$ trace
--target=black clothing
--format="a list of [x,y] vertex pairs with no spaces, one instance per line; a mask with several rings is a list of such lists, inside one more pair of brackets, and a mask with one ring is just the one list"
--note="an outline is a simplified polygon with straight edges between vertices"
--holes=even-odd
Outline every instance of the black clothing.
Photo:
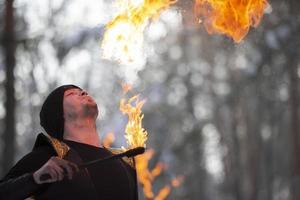
[[53,137],[61,140],[63,139],[64,125],[63,110],[63,106],[64,92],[69,89],[76,88],[81,89],[80,87],[73,85],[64,85],[57,88],[49,94],[42,106],[40,113],[40,123],[41,125],[49,135]]
[[55,151],[49,146],[45,146],[36,148],[31,152],[22,158],[8,173],[0,182],[0,199],[23,199],[33,195],[41,186],[35,183],[33,179],[33,172],[39,169],[51,156],[55,156]]
[[[12,200],[23,199],[32,196],[36,199],[48,199],[52,200],[61,199],[108,200],[137,200],[138,198],[137,192],[136,171],[128,164],[122,160],[116,160],[91,166],[84,170],[82,170],[74,175],[72,180],[64,179],[63,181],[47,184],[36,184],[33,179],[32,173],[37,170],[53,156],[57,156],[57,153],[53,147],[44,138],[45,136],[39,135],[34,150],[22,158],[9,172],[0,183],[0,200],[5,199],[14,199]],[[109,150],[71,141],[64,141],[70,148],[64,159],[71,161],[78,164],[88,161],[108,156],[113,154]]]
[[[91,166],[87,168],[90,174],[92,180],[96,189],[98,195],[101,199],[110,200],[129,200],[136,199],[136,190],[133,188],[136,188],[136,181],[135,170],[130,166],[122,160],[118,159],[119,160],[113,160],[106,163],[96,164]],[[71,141],[65,141],[68,145],[78,153],[84,162],[85,162],[113,155],[110,151],[104,148],[100,148],[93,146],[75,142]]]

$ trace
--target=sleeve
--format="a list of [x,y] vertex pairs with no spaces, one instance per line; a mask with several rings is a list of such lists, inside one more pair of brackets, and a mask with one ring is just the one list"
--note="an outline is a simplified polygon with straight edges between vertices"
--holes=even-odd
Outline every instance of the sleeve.
[[32,173],[27,173],[17,177],[9,179],[0,183],[0,199],[16,200],[20,199],[24,199],[31,196],[39,187],[39,185],[35,183],[33,177]]
[[0,182],[0,199],[15,200],[24,199],[33,195],[42,185],[36,184],[33,178],[33,173],[41,167],[45,163],[46,163],[49,158],[54,155],[54,151],[47,147],[42,147],[31,152],[22,158],[8,173]]

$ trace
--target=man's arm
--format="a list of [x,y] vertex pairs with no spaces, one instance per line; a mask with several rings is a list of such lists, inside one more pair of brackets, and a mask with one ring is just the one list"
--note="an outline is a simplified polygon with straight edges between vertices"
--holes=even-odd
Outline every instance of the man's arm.
[[[74,173],[79,170],[76,165],[66,160],[56,157],[52,156],[54,152],[44,151],[40,151],[32,152],[19,161],[10,171],[0,183],[0,199],[24,199],[31,196],[45,183],[50,183],[59,181],[63,180],[66,176],[70,179],[72,179]],[[51,176],[45,180],[41,180],[41,176],[45,174]]]
[[33,178],[33,174],[31,173],[26,173],[18,177],[9,179],[5,181],[1,181],[0,186],[0,199],[9,199],[13,200],[24,199],[31,196],[40,186],[41,185],[36,184]]
[[19,161],[17,163],[7,174],[0,182],[0,199],[24,199],[34,194],[34,193],[41,185],[36,184],[33,178],[33,173],[40,168],[43,164],[47,162],[51,156],[55,155],[55,152],[51,148],[47,147],[43,147],[36,149],[25,156]]

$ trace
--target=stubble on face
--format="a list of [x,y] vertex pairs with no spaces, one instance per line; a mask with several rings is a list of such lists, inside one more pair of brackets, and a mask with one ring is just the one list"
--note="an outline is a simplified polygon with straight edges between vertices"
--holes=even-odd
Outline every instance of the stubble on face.
[[97,118],[98,114],[98,107],[96,103],[94,102],[89,102],[87,103],[82,105],[82,109],[83,109],[84,116],[94,116],[94,118]]
[[96,103],[93,99],[93,98],[87,95],[87,93],[79,89],[70,89],[65,92],[64,96],[64,100],[63,105],[64,103],[64,114],[66,119],[72,121],[73,121],[81,117],[93,117],[96,119],[98,115],[98,107]]

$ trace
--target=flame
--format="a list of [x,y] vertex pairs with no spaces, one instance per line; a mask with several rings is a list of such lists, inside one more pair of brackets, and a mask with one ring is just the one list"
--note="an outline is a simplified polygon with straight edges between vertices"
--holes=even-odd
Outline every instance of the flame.
[[268,4],[267,0],[195,0],[195,8],[194,6],[195,13],[199,18],[199,22],[203,21],[206,29],[210,33],[219,33],[224,34],[232,38],[237,43],[241,41],[247,34],[251,26],[256,27],[258,26],[262,18],[264,11],[269,4]]
[[170,185],[167,185],[165,186],[160,190],[158,194],[154,199],[155,200],[162,200],[166,199],[170,192],[171,192],[171,188]]
[[128,65],[136,62],[141,58],[143,50],[144,36],[144,31],[149,21],[153,19],[158,18],[161,12],[166,9],[172,4],[176,2],[176,0],[142,0],[138,1],[130,0],[118,0],[118,8],[125,8],[115,18],[106,25],[106,30],[103,39],[102,44],[103,58],[115,60]]
[[184,180],[184,176],[179,176],[175,178],[171,181],[172,186],[175,187],[179,187],[182,183]]
[[[142,126],[142,122],[144,115],[142,114],[142,110],[141,110],[145,102],[144,100],[140,101],[139,99],[139,95],[135,95],[128,100],[124,98],[121,99],[120,104],[120,110],[123,114],[127,114],[128,116],[128,122],[125,129],[125,137],[127,141],[129,148],[142,147],[146,147],[145,143],[147,139],[147,132]],[[123,90],[127,90],[129,88],[127,84],[126,88],[124,84],[123,85]]]
[[158,162],[152,170],[149,167],[149,162],[153,156],[154,155],[154,151],[153,149],[149,149],[142,155],[138,156],[135,158],[136,164],[137,176],[138,180],[142,185],[144,194],[147,199],[159,200],[163,200],[167,198],[170,193],[172,189],[172,188],[177,187],[183,182],[183,176],[179,176],[173,179],[170,184],[167,184],[160,189],[155,196],[152,186],[156,178],[160,175],[162,171],[166,169],[166,165],[162,162]]
[[136,164],[136,168],[138,180],[142,185],[143,186],[143,190],[145,197],[149,199],[153,199],[154,198],[154,194],[152,188],[152,182],[154,179],[154,177],[152,173],[150,172],[148,164],[154,153],[155,152],[151,149],[149,149],[142,155],[138,156],[135,158]]
[[122,89],[124,93],[125,94],[132,90],[132,85],[128,83],[123,83],[122,85]]
[[[142,155],[138,156],[135,158],[136,166],[137,176],[139,183],[143,186],[143,190],[144,194],[147,199],[159,200],[163,200],[167,198],[167,197],[170,193],[172,189],[172,188],[179,187],[182,183],[184,178],[183,176],[179,176],[171,180],[170,184],[167,184],[160,189],[157,194],[157,195],[154,194],[153,189],[153,183],[155,180],[161,173],[165,168],[166,170],[166,166],[163,162],[158,162],[153,169],[150,169],[149,164],[149,163],[152,158],[154,154],[154,150],[153,149],[149,149]],[[115,137],[113,132],[108,132],[103,139],[103,145],[107,148],[109,148],[114,141]]]
[[160,162],[159,161],[156,165],[151,171],[152,176],[154,176],[155,177],[160,175],[162,171],[162,170],[166,168],[164,163]]
[[[155,179],[157,177],[167,168],[167,165],[161,162],[158,162],[153,169],[149,169],[149,162],[154,154],[154,149],[148,149],[144,154],[135,157],[135,161],[138,181],[140,182],[143,187],[143,191],[146,198],[156,200],[163,200],[168,196],[171,191],[172,187],[178,187],[181,183],[183,178],[177,178],[172,180],[170,184],[165,185],[155,196],[152,186]],[[145,143],[147,139],[147,132],[142,126],[143,115],[141,110],[143,105],[144,105],[145,101],[140,101],[138,95],[135,95],[128,100],[124,98],[121,99],[120,104],[120,109],[122,113],[128,115],[128,122],[125,129],[125,136],[129,148],[133,148],[143,146],[145,147]],[[131,90],[132,90],[132,85],[123,82],[122,87],[123,91],[125,94]]]
[[179,187],[182,183],[184,178],[182,177],[184,176],[179,176],[175,178],[171,181],[171,184],[167,185],[166,185],[162,188],[154,199],[155,200],[163,200],[167,198],[171,191],[172,187]]
[[104,138],[102,143],[105,148],[107,148],[111,147],[112,143],[115,141],[115,137],[113,132],[109,132],[109,134],[108,132]]

